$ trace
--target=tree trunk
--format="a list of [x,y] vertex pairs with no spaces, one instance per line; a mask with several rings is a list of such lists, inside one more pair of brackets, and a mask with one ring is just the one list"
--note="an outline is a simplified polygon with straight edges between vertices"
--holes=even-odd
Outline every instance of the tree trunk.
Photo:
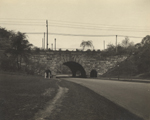
[[83,48],[83,52],[85,48],[85,47],[84,45]]
[[19,71],[19,66],[18,59],[18,55],[17,57],[17,68]]
[[20,70],[21,68],[22,56],[20,54]]

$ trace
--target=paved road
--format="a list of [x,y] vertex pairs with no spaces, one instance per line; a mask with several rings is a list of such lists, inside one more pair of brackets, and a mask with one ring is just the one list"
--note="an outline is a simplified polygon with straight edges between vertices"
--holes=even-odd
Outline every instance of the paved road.
[[127,109],[131,112],[145,119],[146,120],[150,120],[150,83],[131,82],[116,81],[106,80],[88,79],[70,78],[65,78],[66,80],[74,82],[80,84],[89,88],[101,95]]

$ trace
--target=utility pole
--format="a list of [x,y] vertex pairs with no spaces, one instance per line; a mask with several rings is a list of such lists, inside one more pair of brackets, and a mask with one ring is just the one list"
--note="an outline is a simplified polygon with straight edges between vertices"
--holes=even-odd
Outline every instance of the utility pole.
[[118,52],[117,47],[117,34],[116,37],[116,54]]
[[52,49],[53,51],[53,44],[51,44]]
[[47,45],[46,49],[48,49],[48,20],[46,20],[47,33]]
[[45,31],[44,33],[44,44],[43,42],[44,46],[43,46],[45,50]]
[[42,39],[42,49],[43,47],[43,37]]
[[55,52],[56,50],[56,37],[55,39]]
[[104,42],[104,51],[105,49],[105,40]]

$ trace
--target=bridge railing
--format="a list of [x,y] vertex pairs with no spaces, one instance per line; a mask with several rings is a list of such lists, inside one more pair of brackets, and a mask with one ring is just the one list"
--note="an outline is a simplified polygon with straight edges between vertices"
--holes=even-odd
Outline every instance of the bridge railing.
[[55,50],[56,49],[51,49],[49,48],[48,50],[46,49],[39,49],[45,51],[100,51],[100,49],[86,49],[84,50],[80,48],[58,48]]

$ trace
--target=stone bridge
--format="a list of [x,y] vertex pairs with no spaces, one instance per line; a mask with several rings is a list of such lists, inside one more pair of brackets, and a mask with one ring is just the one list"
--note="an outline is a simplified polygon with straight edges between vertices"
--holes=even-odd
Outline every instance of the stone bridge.
[[53,76],[57,75],[57,69],[59,69],[61,65],[65,65],[69,67],[72,73],[72,77],[73,75],[75,78],[77,71],[78,73],[80,72],[81,77],[96,77],[102,75],[108,71],[110,69],[114,67],[118,64],[123,61],[128,57],[124,56],[116,56],[104,57],[102,56],[100,51],[51,51],[47,52],[41,52],[37,54],[34,54],[31,59],[36,65],[36,71],[43,75],[45,70],[49,70]]

